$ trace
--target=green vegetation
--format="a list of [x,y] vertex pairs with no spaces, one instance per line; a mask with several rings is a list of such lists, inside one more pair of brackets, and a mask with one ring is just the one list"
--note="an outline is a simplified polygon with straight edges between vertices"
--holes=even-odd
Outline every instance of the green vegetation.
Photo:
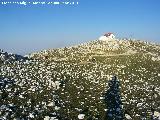
[[[1,70],[0,75],[1,85],[1,89],[0,93],[1,97],[0,104],[1,102],[1,109],[0,116],[4,117],[7,114],[6,109],[10,109],[6,106],[11,106],[15,109],[5,118],[9,119],[18,118],[37,119],[41,119],[47,116],[54,118],[54,116],[59,119],[77,120],[79,114],[85,114],[84,120],[101,120],[105,119],[107,108],[108,108],[105,97],[107,91],[111,89],[108,85],[113,75],[117,76],[120,83],[119,89],[123,112],[125,119],[129,119],[129,117],[134,120],[146,119],[151,119],[152,116],[156,117],[156,114],[152,115],[153,111],[160,114],[160,55],[160,46],[140,41],[124,40],[100,41],[92,41],[88,43],[72,47],[67,47],[59,49],[47,50],[31,54],[28,60],[16,60],[12,59],[13,54],[7,59],[2,51],[0,60]],[[11,83],[4,84],[4,81],[9,81],[10,79]]]

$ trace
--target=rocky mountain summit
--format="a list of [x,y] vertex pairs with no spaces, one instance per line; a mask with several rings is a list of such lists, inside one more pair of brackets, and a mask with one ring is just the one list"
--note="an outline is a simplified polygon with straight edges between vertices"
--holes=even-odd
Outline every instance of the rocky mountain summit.
[[114,39],[100,40],[96,40],[75,46],[56,49],[45,50],[27,55],[26,57],[7,53],[0,50],[0,119],[37,119],[53,120],[58,119],[75,120],[80,119],[89,120],[120,119],[118,120],[126,119],[135,120],[160,119],[160,45],[150,43],[138,40],[126,39]]

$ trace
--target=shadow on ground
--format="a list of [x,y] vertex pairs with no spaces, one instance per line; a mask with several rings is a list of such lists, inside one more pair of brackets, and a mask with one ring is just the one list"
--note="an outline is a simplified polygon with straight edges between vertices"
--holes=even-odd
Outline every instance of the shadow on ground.
[[118,80],[116,76],[114,76],[111,81],[110,79],[108,83],[109,89],[106,91],[105,96],[105,100],[106,108],[107,112],[106,110],[105,120],[122,120],[124,119],[124,115],[123,112],[124,114],[122,107],[122,103],[121,99],[120,90],[119,85],[120,87],[120,82]]

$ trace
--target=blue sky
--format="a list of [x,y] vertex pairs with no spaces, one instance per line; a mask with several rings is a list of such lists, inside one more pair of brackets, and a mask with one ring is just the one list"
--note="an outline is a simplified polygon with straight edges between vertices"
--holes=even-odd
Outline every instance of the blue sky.
[[[74,1],[79,1],[79,5],[29,5],[25,6],[15,5],[0,5],[0,48],[6,51],[14,53],[23,54],[27,54],[31,52],[52,48],[56,48],[73,45],[96,39],[100,36],[107,32],[113,32],[118,38],[129,37],[156,42],[160,43],[160,1],[158,0],[71,0]],[[36,0],[39,1],[58,1],[56,0]],[[24,1],[22,0],[15,0],[18,1]],[[28,1],[34,1],[32,0],[25,0]],[[15,1],[11,0],[9,1]]]

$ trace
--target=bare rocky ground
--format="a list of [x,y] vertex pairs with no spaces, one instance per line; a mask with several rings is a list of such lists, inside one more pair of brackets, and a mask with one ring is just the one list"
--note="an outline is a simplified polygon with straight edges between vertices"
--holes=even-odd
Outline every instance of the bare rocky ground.
[[[28,120],[37,119],[53,120],[57,119],[74,120],[80,119],[89,120],[100,120],[109,119],[109,115],[113,119],[117,115],[121,119],[145,120],[152,119],[160,119],[160,45],[153,44],[139,40],[117,39],[113,39],[108,41],[104,41],[96,40],[75,46],[56,49],[45,50],[25,56],[25,57],[18,55],[10,54],[1,50],[0,51],[0,119],[4,120],[13,119]],[[113,76],[117,77],[118,84],[111,85]]]

